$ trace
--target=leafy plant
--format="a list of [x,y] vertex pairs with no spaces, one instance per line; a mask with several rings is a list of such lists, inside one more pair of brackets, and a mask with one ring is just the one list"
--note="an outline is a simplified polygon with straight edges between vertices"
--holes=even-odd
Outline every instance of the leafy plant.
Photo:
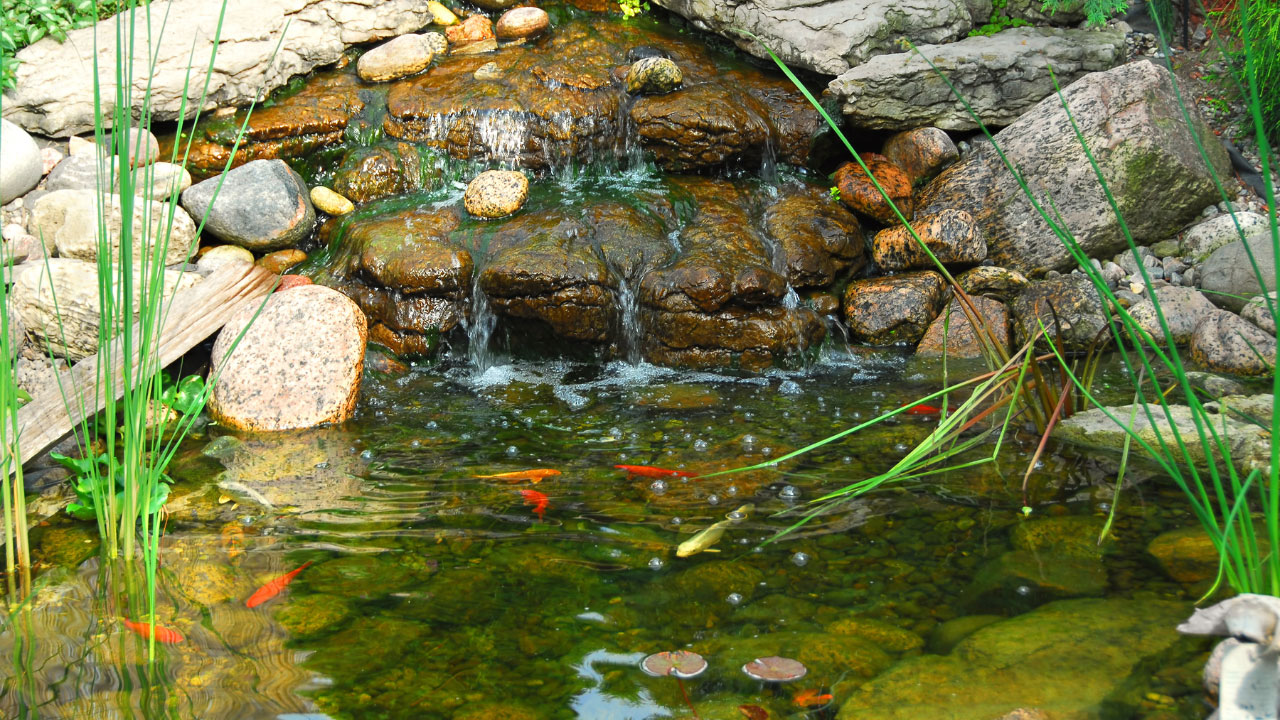
[[[1098,26],[1105,24],[1109,18],[1123,14],[1129,10],[1128,0],[1085,0],[1083,8],[1085,12],[1088,24]],[[1070,0],[1045,0],[1042,8],[1044,12],[1055,13]]]
[[[121,505],[125,502],[124,494],[127,489],[124,481],[125,475],[119,461],[102,452],[95,457],[75,458],[57,453],[50,453],[51,458],[72,472],[71,485],[78,499],[68,504],[67,513],[79,520],[94,521],[102,510],[99,506],[99,500],[110,494],[116,504]],[[153,468],[147,468],[147,472],[156,474],[149,486],[151,496],[144,501],[148,513],[154,514],[159,512],[167,500],[173,480],[168,475]]]
[[841,194],[840,190],[838,186],[831,186],[829,189],[829,195],[832,199],[837,201],[841,200]]
[[159,400],[162,405],[173,410],[181,415],[195,415],[202,411],[208,394],[208,389],[203,376],[195,374],[187,376],[176,382],[172,381],[168,373],[163,372],[160,379],[161,389]]
[[1008,0],[993,0],[991,18],[989,22],[973,29],[967,35],[972,36],[990,36],[1010,27],[1020,27],[1030,25],[1025,19],[1009,17],[1004,11],[1007,6]]
[[620,9],[625,18],[629,19],[651,9],[649,3],[643,0],[619,0]]

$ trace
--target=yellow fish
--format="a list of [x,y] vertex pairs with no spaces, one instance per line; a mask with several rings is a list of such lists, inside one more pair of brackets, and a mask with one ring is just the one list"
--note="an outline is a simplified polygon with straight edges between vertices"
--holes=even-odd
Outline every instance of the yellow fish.
[[678,546],[676,552],[676,557],[687,557],[705,551],[719,552],[710,548],[721,539],[725,531],[730,527],[743,521],[754,508],[753,504],[745,504],[727,515],[727,519],[716,523],[699,532]]
[[475,478],[494,479],[501,479],[516,482],[523,480],[527,480],[534,484],[536,484],[547,478],[561,475],[561,471],[554,469],[541,468],[535,469],[517,471],[488,475],[474,475]]

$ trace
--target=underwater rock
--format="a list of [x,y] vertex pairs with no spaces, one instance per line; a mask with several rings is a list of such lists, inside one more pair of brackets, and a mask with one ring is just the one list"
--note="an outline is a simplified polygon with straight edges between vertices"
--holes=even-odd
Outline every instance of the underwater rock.
[[1276,360],[1276,338],[1239,316],[1224,310],[1218,310],[1205,316],[1196,328],[1190,342],[1191,358],[1198,365],[1212,372],[1220,372],[1250,376],[1264,376],[1274,373]]
[[290,247],[309,234],[313,228],[316,219],[307,188],[301,177],[281,160],[258,160],[230,170],[221,178],[213,178],[194,185],[181,194],[182,205],[195,217],[207,217],[203,230],[227,242],[260,252]]
[[889,653],[900,653],[918,649],[925,644],[925,640],[915,633],[890,623],[876,619],[854,616],[835,621],[823,627],[825,633],[840,636],[856,636]]
[[1096,339],[1105,345],[1110,337],[1104,335],[1109,320],[1097,292],[1089,278],[1083,275],[1072,274],[1058,278],[1034,283],[1014,298],[1010,305],[1018,342],[1024,342],[1040,332],[1042,323],[1046,330],[1045,337],[1059,339],[1067,351],[1087,351]]
[[759,583],[764,579],[763,574],[753,566],[729,561],[716,560],[701,563],[680,571],[671,580],[672,584],[684,598],[686,602],[722,604],[727,596],[732,593],[738,593],[745,600],[750,600],[757,592]]
[[1103,544],[1098,543],[1106,521],[1100,517],[1063,516],[1059,517],[1044,517],[1018,522],[1011,534],[1011,542],[1014,549],[1044,554],[1048,556],[1097,560],[1116,547],[1114,536],[1109,536]]
[[[347,419],[354,411],[361,377],[368,325],[358,306],[342,294],[323,286],[311,285],[272,295],[260,308],[248,308],[230,320],[217,337],[212,356],[217,362],[218,381],[208,403],[211,415],[224,426],[247,431],[267,431],[303,428]],[[247,324],[248,328],[238,346],[233,345]]]
[[[120,258],[123,219],[120,195],[103,195],[92,189],[67,189],[41,194],[32,207],[28,227],[30,233],[40,239],[47,252],[55,247],[60,257],[96,262],[99,254],[98,219],[102,215],[111,244],[113,257]],[[168,203],[136,199],[133,204],[131,253],[135,264],[154,251],[152,244],[162,237],[169,238],[162,261],[167,265],[185,262],[196,239],[196,224],[186,210]],[[172,209],[173,223],[167,222]]]
[[[958,299],[954,299],[929,326],[917,346],[916,353],[927,356],[942,356],[972,358],[983,357],[986,344],[970,321]],[[1009,312],[1005,305],[997,300],[981,296],[972,296],[971,300],[979,316],[994,335],[994,342],[1007,351],[1009,347]]]
[[1007,301],[1012,299],[1030,284],[1029,280],[1019,272],[995,266],[979,266],[965,271],[956,276],[956,282],[965,293],[972,295],[991,295]]
[[[1152,289],[1160,305],[1161,313],[1175,344],[1184,345],[1190,341],[1197,327],[1206,316],[1217,310],[1204,295],[1194,288],[1165,285]],[[1155,306],[1150,297],[1146,298],[1129,308],[1129,312],[1138,326],[1151,335],[1158,344],[1165,345],[1165,337],[1160,319],[1155,313]]]
[[347,214],[354,210],[354,205],[351,200],[329,188],[322,186],[311,187],[310,194],[313,205],[319,211],[335,216]]
[[[840,200],[854,211],[886,225],[894,225],[899,222],[897,215],[865,172],[855,161],[842,164],[836,171],[834,181],[840,193]],[[862,158],[868,169],[907,221],[912,219],[914,206],[911,184],[904,172],[885,157],[875,153],[863,153]]]
[[626,88],[628,93],[660,95],[674,91],[681,85],[683,78],[680,68],[670,58],[660,57],[647,57],[639,60],[631,65],[626,77]]
[[900,132],[893,135],[885,143],[882,149],[882,154],[901,169],[914,187],[934,176],[943,169],[957,160],[959,156],[957,147],[946,132],[936,127],[926,126]]
[[[1238,312],[1249,299],[1264,292],[1276,290],[1275,259],[1270,232],[1258,232],[1248,236],[1246,240],[1235,240],[1213,251],[1197,270],[1197,277],[1202,279],[1201,286],[1211,300],[1219,306]],[[1261,283],[1252,268],[1255,261],[1261,275]]]
[[[913,720],[935,714],[940,696],[946,698],[951,720],[988,720],[1019,708],[1038,707],[1056,717],[1096,717],[1115,692],[1149,659],[1174,662],[1168,654],[1179,640],[1173,626],[1186,615],[1187,604],[1146,599],[1068,600],[1049,604],[1029,613],[988,625],[961,641],[948,656],[924,655],[905,659],[871,681],[856,679],[836,685],[834,694],[848,698],[837,716],[840,720],[871,717],[884,720]],[[1051,684],[1043,680],[1049,675],[1057,679]]]
[[887,228],[875,235],[872,244],[872,257],[881,270],[892,272],[909,269],[930,269],[934,267],[933,261],[920,246],[922,242],[933,254],[934,258],[945,265],[973,265],[986,258],[986,243],[976,231],[972,215],[962,210],[944,210],[935,214],[918,216],[911,222],[920,242],[902,224]]
[[825,287],[845,272],[855,273],[865,265],[865,247],[857,218],[819,188],[804,186],[788,186],[781,187],[780,198],[765,211],[762,221],[766,236],[776,243],[784,258],[788,281],[793,288]]
[[238,574],[236,570],[220,559],[206,558],[187,558],[180,556],[176,558],[166,557],[166,571],[173,574],[174,586],[182,596],[191,602],[206,607],[227,603],[240,597],[249,590]]
[[1002,621],[1006,617],[999,615],[965,615],[942,623],[936,626],[929,636],[927,647],[929,652],[942,655],[948,654],[960,642],[978,630],[991,624]]
[[470,45],[477,44],[496,39],[492,23],[488,17],[482,14],[477,14],[469,17],[460,24],[446,27],[445,34],[452,52],[456,54]]
[[401,142],[354,148],[347,152],[334,176],[334,190],[355,203],[362,203],[414,190],[433,189],[441,175],[441,161],[433,151],[415,146],[409,143]]
[[[1185,126],[1169,72],[1146,60],[1083,77],[1062,91],[1087,146],[1109,150],[1097,160],[1135,242],[1141,245],[1171,237],[1217,197],[1212,175],[1201,157],[1191,130]],[[1094,173],[1057,95],[1046,99],[995,136],[1007,159],[1040,194],[1053,197],[1055,211],[1089,257],[1108,257],[1125,245],[1124,233]],[[918,208],[923,214],[946,208],[962,208],[972,213],[988,245],[988,257],[997,264],[1034,276],[1075,266],[1075,261],[1046,221],[1036,212],[990,143],[978,143],[971,152],[939,175],[920,194]],[[1229,162],[1219,142],[1208,142],[1205,146],[1218,178],[1230,173]],[[1194,107],[1189,111],[1196,137],[1208,137],[1212,134]]]
[[757,658],[780,655],[800,661],[808,670],[805,681],[821,685],[833,682],[840,677],[856,676],[859,680],[873,677],[887,669],[893,662],[892,656],[868,640],[852,635],[840,635],[817,632],[775,632],[748,638],[718,638],[694,644],[694,650],[710,658],[715,658],[716,665],[731,668],[741,667]]
[[[856,127],[895,130],[931,125],[948,130],[970,130],[978,128],[969,107],[986,126],[1003,126],[1014,122],[1032,106],[1055,93],[1055,79],[1063,88],[1087,73],[1108,70],[1125,60],[1125,35],[1116,29],[1009,28],[990,36],[980,35],[941,45],[921,45],[895,53],[880,55],[843,73],[829,84],[828,92],[840,99],[847,121]],[[957,100],[948,80],[968,104]]]
[[523,205],[528,196],[529,181],[523,172],[509,170],[488,170],[475,177],[467,186],[464,197],[464,204],[468,212],[475,216],[485,218],[498,218],[513,214]]
[[519,40],[534,37],[547,31],[550,26],[550,20],[548,14],[542,9],[535,7],[518,7],[507,11],[499,18],[495,26],[495,34],[498,40]]
[[983,564],[963,594],[966,606],[975,611],[1005,610],[1019,611],[1054,600],[1079,597],[1101,597],[1107,589],[1107,573],[1100,556],[1092,558],[1042,556],[1038,553],[1024,550],[1013,550]]
[[850,330],[850,337],[855,341],[873,345],[914,344],[921,339],[936,315],[945,297],[946,285],[941,275],[930,270],[887,277],[856,280],[850,283],[844,297],[845,318]]
[[497,80],[503,76],[503,72],[500,66],[496,63],[492,62],[488,62],[476,69],[472,76],[478,81]]
[[306,253],[296,249],[287,249],[270,253],[257,260],[256,265],[278,275],[286,273],[290,268],[303,262],[307,259]]
[[280,604],[275,613],[275,620],[295,638],[311,638],[322,635],[335,628],[350,616],[352,609],[351,603],[344,598],[327,594],[311,594],[313,595],[291,596],[288,604]]
[[434,58],[435,53],[427,40],[422,36],[414,34],[407,34],[395,38],[364,53],[357,61],[357,73],[361,79],[370,82],[386,82],[418,73],[427,68]]
[[[1155,559],[1166,574],[1175,581],[1186,584],[1195,584],[1205,582],[1217,576],[1220,556],[1217,549],[1202,527],[1197,526],[1168,531],[1159,535],[1148,544],[1147,551]],[[1264,537],[1261,542],[1266,542]]]

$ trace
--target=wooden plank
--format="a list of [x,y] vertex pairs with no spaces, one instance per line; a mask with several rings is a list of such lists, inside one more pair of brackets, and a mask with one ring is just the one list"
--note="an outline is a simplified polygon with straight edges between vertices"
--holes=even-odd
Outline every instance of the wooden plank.
[[[247,307],[256,307],[271,290],[279,277],[262,268],[247,264],[232,264],[215,271],[195,286],[177,294],[171,302],[159,336],[160,368],[170,364],[224,326],[234,314]],[[96,355],[79,362],[70,374],[70,381],[64,380],[62,392],[46,391],[18,411],[20,459],[24,464],[55,443],[86,418],[105,407],[107,393],[99,388],[101,356]],[[114,377],[110,391],[116,399],[124,392],[124,377]],[[123,356],[117,344],[109,368],[121,368]]]

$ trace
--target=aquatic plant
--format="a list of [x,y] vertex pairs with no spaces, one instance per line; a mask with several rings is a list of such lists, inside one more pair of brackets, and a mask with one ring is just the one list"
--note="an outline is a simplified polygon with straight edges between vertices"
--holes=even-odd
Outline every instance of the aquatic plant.
[[30,550],[28,540],[24,485],[19,448],[18,411],[22,403],[21,392],[17,386],[14,368],[14,358],[22,339],[14,334],[15,328],[11,326],[9,291],[12,273],[12,266],[6,244],[0,244],[0,478],[0,493],[3,497],[0,506],[4,516],[5,570],[11,585],[17,568],[30,568]]
[[670,676],[676,679],[683,699],[696,720],[701,719],[691,700],[682,679],[690,679],[702,674],[708,667],[707,661],[700,655],[694,652],[677,650],[652,654],[644,658],[641,663],[641,668],[646,674],[656,677]]

